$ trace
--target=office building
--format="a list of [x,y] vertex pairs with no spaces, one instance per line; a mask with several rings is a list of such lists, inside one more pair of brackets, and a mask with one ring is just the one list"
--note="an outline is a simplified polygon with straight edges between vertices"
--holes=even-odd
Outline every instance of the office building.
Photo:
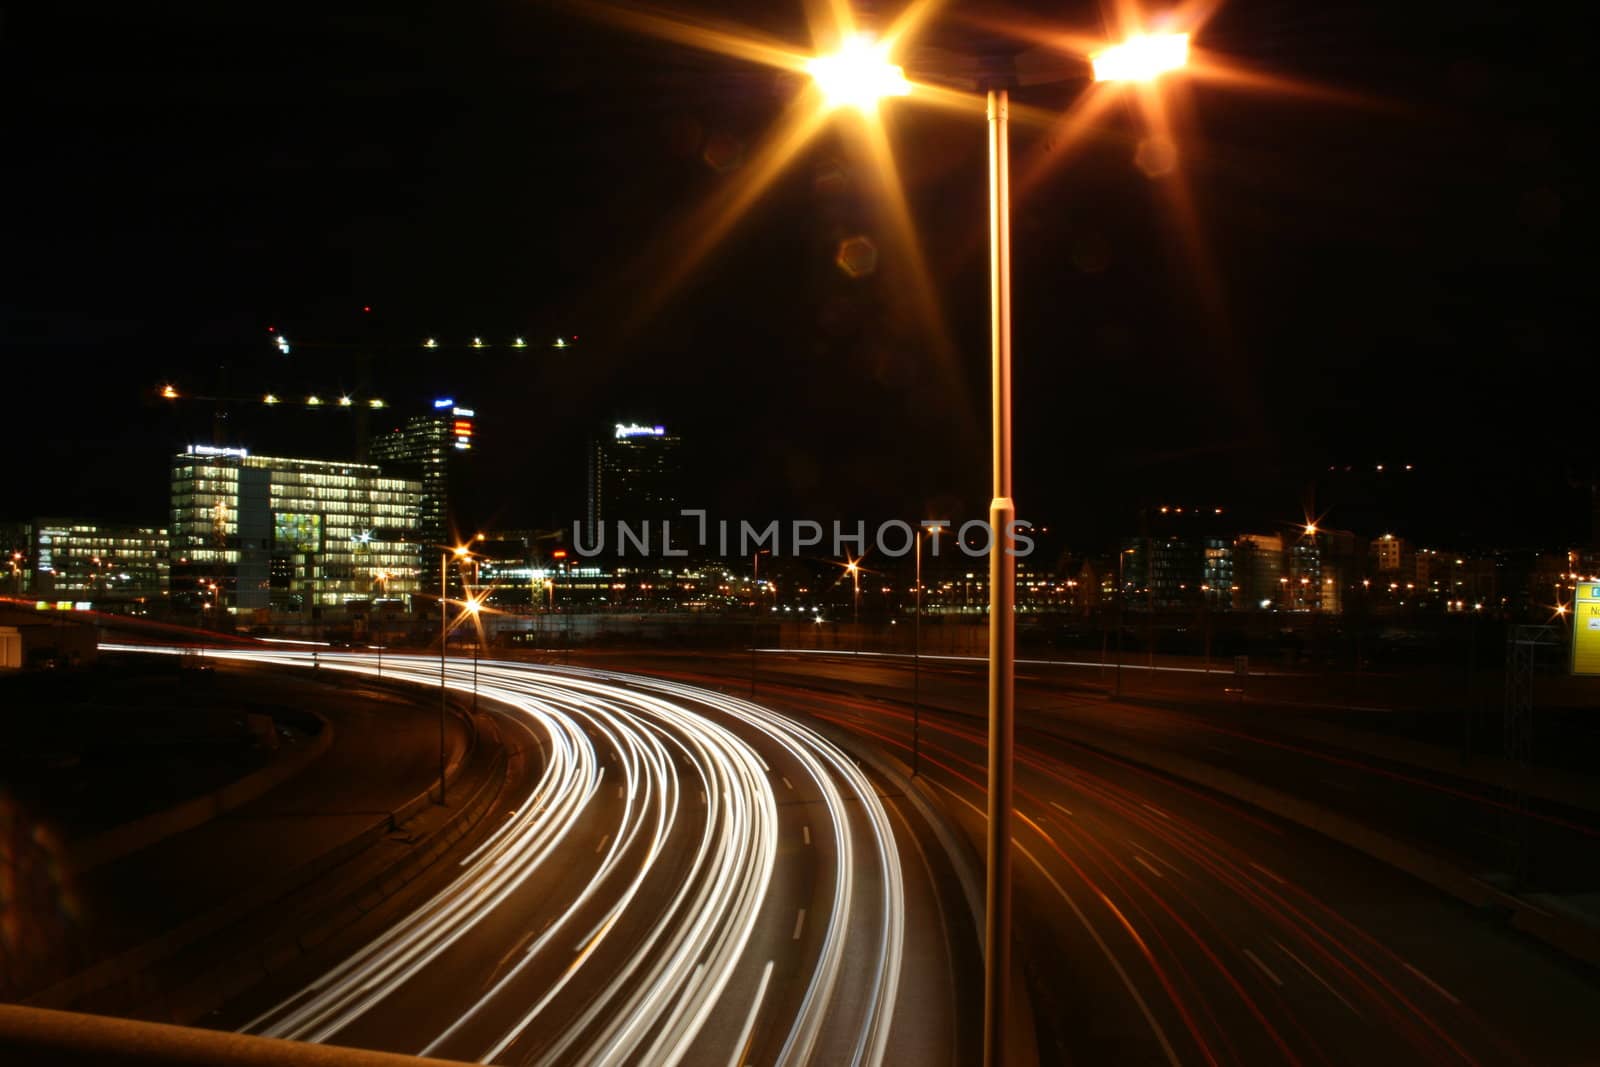
[[[607,553],[616,552],[616,523],[621,522],[635,530],[641,522],[656,523],[678,517],[682,475],[679,438],[661,426],[617,422],[609,433],[591,442],[588,471],[586,542],[594,546],[603,526]],[[658,538],[660,525],[653,527]]]
[[1368,544],[1349,531],[1334,530],[1308,525],[1302,533],[1296,536],[1286,550],[1287,576],[1285,610],[1338,614],[1343,611],[1346,594],[1360,581],[1369,552]]
[[188,608],[231,613],[272,609],[320,616],[323,608],[382,599],[407,601],[419,588],[419,530],[422,487],[418,480],[387,476],[372,464],[256,456],[243,449],[192,445],[172,460],[171,558],[173,599]]
[[168,531],[163,527],[109,523],[83,518],[40,518],[8,527],[7,591],[18,596],[30,596],[40,600],[92,605],[93,609],[145,614],[166,600],[169,587]]
[[1394,579],[1413,580],[1416,566],[1416,554],[1408,542],[1390,533],[1385,533],[1371,542],[1369,550],[1372,571],[1385,582]]
[[1248,611],[1270,610],[1283,605],[1286,592],[1283,537],[1278,534],[1242,534],[1235,538],[1233,544],[1233,605],[1235,610]]
[[[369,455],[387,475],[416,479],[422,485],[418,536],[423,545],[433,548],[457,542],[456,492],[460,489],[461,465],[471,453],[475,440],[475,409],[457,404],[453,398],[434,399],[430,412],[409,417],[403,425],[373,438]],[[426,589],[438,586],[440,562],[437,551],[422,552],[422,579]]]
[[1124,592],[1129,607],[1139,610],[1169,610],[1202,607],[1211,610],[1231,610],[1234,567],[1232,538],[1224,535],[1224,511],[1221,507],[1166,506],[1143,511],[1145,533],[1137,538],[1127,538],[1123,544]]

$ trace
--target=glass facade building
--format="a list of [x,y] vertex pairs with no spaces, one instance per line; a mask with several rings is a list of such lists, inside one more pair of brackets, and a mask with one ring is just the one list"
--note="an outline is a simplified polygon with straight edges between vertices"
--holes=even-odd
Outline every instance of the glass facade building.
[[434,549],[421,553],[421,580],[432,590],[439,582],[438,546],[457,541],[451,488],[453,475],[474,446],[475,410],[456,404],[453,398],[434,400],[432,413],[410,417],[403,425],[373,438],[369,455],[389,475],[417,479],[421,492],[417,540]]
[[604,528],[607,552],[616,552],[616,523],[621,522],[636,530],[639,523],[678,518],[682,476],[679,438],[662,426],[617,423],[608,434],[594,440],[589,449],[586,536],[588,544],[595,545]]
[[43,600],[87,603],[100,610],[146,613],[167,599],[170,578],[167,528],[109,523],[79,518],[40,518],[18,525],[11,535],[11,565],[6,576],[9,591]]
[[245,450],[193,446],[172,460],[171,547],[173,597],[190,606],[237,612],[259,610],[304,611],[378,599],[407,599],[419,590],[421,483],[414,479],[385,476],[375,464],[254,456]]

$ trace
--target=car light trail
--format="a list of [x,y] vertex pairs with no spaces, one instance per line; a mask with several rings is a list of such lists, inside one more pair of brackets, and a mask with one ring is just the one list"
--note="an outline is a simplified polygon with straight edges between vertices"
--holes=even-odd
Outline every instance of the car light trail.
[[[758,705],[686,685],[607,672],[479,661],[479,696],[514,710],[539,740],[543,763],[526,796],[508,804],[512,814],[462,861],[450,884],[370,943],[244,1027],[265,1035],[311,1041],[333,1040],[456,949],[491,915],[510,915],[538,936],[503,957],[481,989],[418,1052],[489,1061],[678,1064],[708,1053],[701,1041],[713,1016],[738,1047],[713,1050],[716,1057],[740,1059],[758,1039],[782,1046],[776,1062],[788,1066],[824,1058],[859,1065],[883,1064],[897,997],[904,941],[904,889],[895,832],[871,782],[845,753],[816,732]],[[761,1019],[773,964],[749,976],[761,984],[726,997],[758,927],[789,931],[795,912],[768,907],[780,831],[772,768],[762,753],[794,761],[817,788],[835,851],[821,945],[793,1019]],[[267,651],[207,651],[214,658],[377,675],[375,656],[274,649]],[[389,655],[383,677],[428,686],[439,684],[436,661]],[[577,869],[583,887],[553,903],[541,891]],[[458,692],[473,687],[471,667],[451,664],[446,683]],[[847,944],[869,966],[842,981]],[[642,892],[671,878],[674,887],[663,904]],[[142,646],[102,645],[108,651],[179,652]],[[609,821],[596,833],[581,824],[597,811]],[[861,877],[860,862],[872,864],[875,877]]]

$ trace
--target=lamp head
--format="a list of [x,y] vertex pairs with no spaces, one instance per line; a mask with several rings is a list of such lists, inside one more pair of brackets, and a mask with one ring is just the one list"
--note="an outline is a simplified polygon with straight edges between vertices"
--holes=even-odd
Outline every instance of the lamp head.
[[1164,74],[1181,68],[1187,64],[1189,45],[1189,34],[1153,34],[1135,36],[1090,55],[1095,81],[1119,81],[1150,82]]
[[886,96],[903,96],[909,94],[911,87],[901,67],[888,61],[888,46],[860,33],[847,37],[836,52],[814,58],[807,63],[807,69],[831,108],[852,107],[868,115],[874,112],[880,99]]

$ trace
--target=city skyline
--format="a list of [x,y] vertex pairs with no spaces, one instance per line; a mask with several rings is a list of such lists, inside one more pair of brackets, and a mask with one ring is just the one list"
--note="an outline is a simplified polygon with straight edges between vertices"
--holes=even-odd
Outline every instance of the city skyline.
[[378,6],[11,6],[0,12],[8,211],[0,215],[0,335],[10,459],[0,487],[0,1060],[348,1062],[915,1065],[1577,1063],[1593,1059],[1600,990],[1600,455],[1590,387],[1581,33],[1542,12],[1497,0],[1193,0],[516,1]]
[[[718,194],[734,179],[774,113],[781,79],[539,8],[426,23],[385,16],[372,36],[330,14],[284,33],[244,12],[211,12],[204,32],[164,32],[161,12],[119,16],[58,35],[46,12],[14,16],[0,35],[10,68],[48,90],[13,120],[17,183],[37,208],[10,234],[21,271],[0,301],[0,343],[17,366],[77,367],[71,409],[80,446],[110,457],[69,490],[43,472],[24,468],[12,490],[34,510],[69,513],[160,477],[137,459],[186,442],[145,399],[167,379],[194,390],[371,388],[397,407],[452,393],[483,399],[485,433],[522,442],[483,470],[489,484],[551,483],[550,470],[580,471],[588,426],[632,410],[669,415],[727,474],[714,490],[766,513],[793,498],[841,515],[887,498],[894,513],[955,512],[984,505],[984,317],[980,138],[941,118],[907,113],[899,140],[914,215],[955,221],[927,235],[956,373],[926,374],[931,346],[902,300],[894,250],[880,247],[874,272],[854,277],[835,266],[838,239],[887,231],[847,140],[824,137],[736,230],[726,252],[642,324],[580,280],[609,275],[627,293],[672,251],[666,219]],[[1290,31],[1282,15],[1230,5],[1210,30],[1220,42],[1327,92],[1293,100],[1264,94],[1209,107],[1190,175],[1213,231],[1226,329],[1216,328],[1192,270],[1154,228],[1163,182],[1140,172],[1116,126],[1044,190],[1019,199],[1019,362],[1017,498],[1023,507],[1103,540],[1116,534],[1100,517],[1187,492],[1257,508],[1295,497],[1329,464],[1413,463],[1436,482],[1427,518],[1488,543],[1578,535],[1569,481],[1594,480],[1592,452],[1550,385],[1582,373],[1580,330],[1560,298],[1572,285],[1564,266],[1562,127],[1534,105],[1562,88],[1565,69],[1528,63],[1524,34],[1501,33],[1503,13],[1471,21],[1475,60],[1410,52],[1437,31],[1428,9],[1346,8],[1313,38]],[[347,65],[384,56],[430,54],[428,69],[388,65],[381,101],[324,105]],[[207,149],[147,119],[177,79],[203,87]],[[110,98],[55,72],[86,63],[112,78],[137,51],[139,69],[168,72]],[[65,129],[92,130],[108,228],[76,213],[85,158]],[[592,116],[534,105],[601,70],[614,78]],[[49,436],[62,410],[42,403],[12,413],[23,440]],[[256,61],[296,66],[295,84],[270,90],[234,72]],[[504,525],[581,518],[581,499],[563,516],[498,511]],[[215,199],[183,199],[198,167],[218,189]],[[1018,127],[1019,167],[1044,149],[1038,134]],[[299,253],[326,230],[336,251],[308,265]],[[526,62],[534,40],[561,38],[560,54]],[[471,337],[507,344],[520,335],[529,348],[471,350]],[[797,14],[773,11],[771,30],[786,31]],[[557,146],[561,166],[542,166],[543,146]],[[1419,131],[1418,114],[1454,116]],[[491,196],[474,186],[487,162]]]

